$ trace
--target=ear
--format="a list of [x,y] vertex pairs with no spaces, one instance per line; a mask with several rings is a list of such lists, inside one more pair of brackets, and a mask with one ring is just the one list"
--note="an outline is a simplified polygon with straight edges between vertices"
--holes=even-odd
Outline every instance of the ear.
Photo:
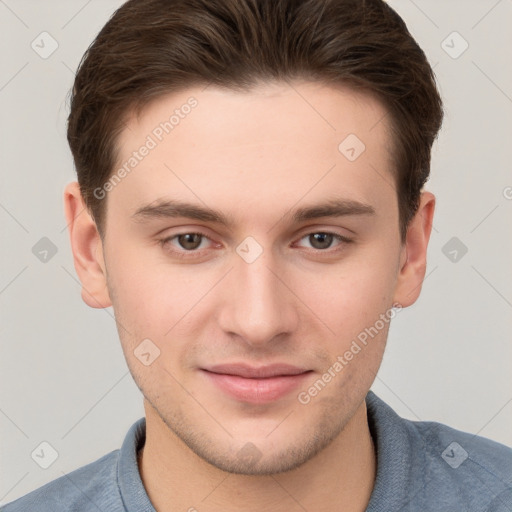
[[106,270],[103,253],[103,245],[95,223],[84,202],[77,182],[71,182],[65,187],[64,198],[64,204],[65,214],[68,226],[75,269],[82,284],[81,297],[88,306],[95,308],[105,308],[112,305],[107,289]]
[[425,191],[421,193],[419,206],[417,211],[410,223],[407,232],[406,239],[401,251],[399,272],[395,291],[394,302],[399,303],[403,308],[412,305],[417,299],[421,291],[422,286],[426,271],[426,260],[427,248],[431,232],[435,205],[435,196],[429,192]]

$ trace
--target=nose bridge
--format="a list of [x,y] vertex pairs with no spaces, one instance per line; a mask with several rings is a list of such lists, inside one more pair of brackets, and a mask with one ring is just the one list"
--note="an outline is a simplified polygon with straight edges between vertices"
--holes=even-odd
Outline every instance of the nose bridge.
[[249,344],[254,345],[260,345],[270,341],[280,334],[292,332],[296,320],[290,293],[277,276],[280,274],[270,248],[265,249],[254,240],[249,237],[237,247],[234,262],[235,267],[232,272],[233,292],[225,303],[222,318],[224,331],[237,334]]

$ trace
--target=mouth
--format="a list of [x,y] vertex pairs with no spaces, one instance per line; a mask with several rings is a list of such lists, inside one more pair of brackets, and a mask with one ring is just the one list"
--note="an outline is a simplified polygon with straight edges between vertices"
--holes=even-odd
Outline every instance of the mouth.
[[307,369],[285,364],[277,364],[255,367],[244,364],[225,364],[212,366],[201,370],[210,381],[225,394],[238,401],[256,404],[261,404],[275,401],[289,394],[308,378],[312,371]]

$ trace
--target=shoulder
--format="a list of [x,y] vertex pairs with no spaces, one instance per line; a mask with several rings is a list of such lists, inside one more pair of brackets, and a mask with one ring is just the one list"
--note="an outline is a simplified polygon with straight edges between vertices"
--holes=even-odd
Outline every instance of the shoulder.
[[370,391],[367,397],[368,416],[369,426],[377,448],[377,476],[368,511],[397,510],[404,512],[431,511],[442,512],[499,512],[512,511],[512,448],[483,437],[458,430],[440,423],[428,421],[414,421],[402,418],[388,405]]
[[422,493],[427,501],[429,496],[436,496],[436,500],[453,503],[456,498],[461,510],[475,510],[493,512],[512,510],[512,449],[502,444],[480,436],[457,430],[446,425],[434,422],[404,420],[413,444],[424,453],[425,489]]
[[117,482],[117,463],[119,455],[119,450],[115,450],[95,461],[54,480],[16,500],[2,507],[0,512],[69,512],[76,511],[85,512],[103,510],[108,510],[112,512],[125,511],[116,504],[121,503]]
[[407,421],[409,428],[415,431],[425,440],[427,449],[432,457],[440,455],[448,469],[469,468],[472,464],[496,476],[502,475],[510,479],[512,475],[512,448],[478,435],[467,433],[436,422],[418,421]]

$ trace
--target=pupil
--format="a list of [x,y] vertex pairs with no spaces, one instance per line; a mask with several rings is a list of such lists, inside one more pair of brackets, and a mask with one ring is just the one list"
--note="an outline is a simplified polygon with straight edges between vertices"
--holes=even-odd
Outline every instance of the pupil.
[[[317,233],[312,235],[313,237],[314,242],[312,242],[313,247],[318,248],[318,249],[325,248],[324,249],[329,247],[332,241],[332,237],[333,235],[326,233]],[[317,246],[319,241],[320,243],[320,247]]]
[[181,235],[179,240],[181,245],[185,248],[189,249],[193,249],[197,248],[200,244],[200,238],[202,235],[194,233],[190,233],[190,234]]

